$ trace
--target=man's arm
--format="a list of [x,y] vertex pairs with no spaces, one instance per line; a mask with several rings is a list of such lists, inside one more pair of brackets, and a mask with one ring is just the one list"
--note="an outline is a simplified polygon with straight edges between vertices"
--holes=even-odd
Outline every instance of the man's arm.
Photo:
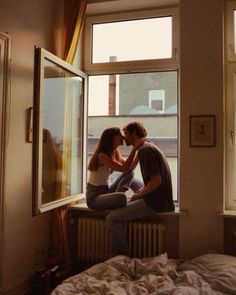
[[150,180],[149,181],[146,186],[145,186],[139,191],[134,194],[130,200],[130,202],[144,197],[146,195],[150,193],[160,186],[162,182],[162,179],[160,174],[155,174],[157,175],[152,176]]

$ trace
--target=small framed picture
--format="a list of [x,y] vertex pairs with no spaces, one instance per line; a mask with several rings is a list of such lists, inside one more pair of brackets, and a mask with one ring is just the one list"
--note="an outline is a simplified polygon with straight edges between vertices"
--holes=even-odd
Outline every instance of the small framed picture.
[[213,147],[216,145],[215,136],[215,116],[213,115],[193,115],[195,116],[190,116],[190,146],[193,147]]

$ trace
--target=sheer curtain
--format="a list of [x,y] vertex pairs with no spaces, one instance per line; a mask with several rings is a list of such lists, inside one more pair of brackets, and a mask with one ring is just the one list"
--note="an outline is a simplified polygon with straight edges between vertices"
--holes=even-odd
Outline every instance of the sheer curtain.
[[[85,0],[64,0],[64,20],[62,49],[65,62],[72,64],[75,56],[78,45],[79,40],[81,36],[84,24],[87,1]],[[65,207],[53,210],[52,217],[52,234],[51,236],[52,240],[51,244],[53,249],[49,258],[49,264],[59,264],[64,266],[66,271],[70,271],[70,259],[68,241],[67,228],[68,224],[67,219],[67,208]],[[69,122],[71,118],[69,118],[71,113],[70,111],[70,100],[67,100],[67,105],[65,105],[65,112],[68,112],[65,117],[67,121],[65,122],[64,135],[67,140],[68,144],[67,148],[70,148],[70,144],[71,126]],[[68,165],[66,155],[62,160],[62,169],[68,171]],[[63,190],[63,186],[61,189]]]

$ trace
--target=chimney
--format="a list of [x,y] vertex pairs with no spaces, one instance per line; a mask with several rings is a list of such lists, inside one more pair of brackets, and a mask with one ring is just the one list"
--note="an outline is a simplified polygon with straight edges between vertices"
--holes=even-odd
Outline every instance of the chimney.
[[[113,116],[116,115],[116,75],[112,75],[114,74],[110,75],[109,76],[109,108],[108,112],[109,116]],[[115,56],[110,56],[110,62],[115,62],[117,61],[117,57]]]

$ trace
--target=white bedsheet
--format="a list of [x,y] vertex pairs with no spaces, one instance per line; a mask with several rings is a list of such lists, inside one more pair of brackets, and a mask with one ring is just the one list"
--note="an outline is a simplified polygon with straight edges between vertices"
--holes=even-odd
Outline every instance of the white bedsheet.
[[127,295],[131,294],[140,295],[148,294],[155,295],[213,295],[232,294],[236,295],[236,258],[224,255],[214,254],[208,254],[193,259],[179,265],[177,260],[168,259],[167,254],[163,254],[152,258],[132,259],[126,256],[117,256],[110,259],[103,263],[100,263],[77,275],[71,277],[66,280],[53,291],[50,295],[79,295],[84,294],[105,295]]

